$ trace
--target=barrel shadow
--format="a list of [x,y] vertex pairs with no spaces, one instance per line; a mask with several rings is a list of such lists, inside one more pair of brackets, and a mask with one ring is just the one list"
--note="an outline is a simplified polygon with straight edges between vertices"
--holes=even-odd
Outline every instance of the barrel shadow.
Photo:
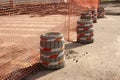
[[69,42],[71,43],[67,43],[65,46],[66,51],[67,50],[72,49],[79,47],[81,47],[89,44],[82,44],[75,42]]

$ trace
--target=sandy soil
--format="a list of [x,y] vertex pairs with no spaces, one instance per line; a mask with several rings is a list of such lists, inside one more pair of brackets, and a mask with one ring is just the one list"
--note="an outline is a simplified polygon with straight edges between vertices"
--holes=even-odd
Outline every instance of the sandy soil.
[[[68,50],[70,49],[72,53],[68,55],[72,55],[72,57],[69,56],[69,59],[67,56],[66,63],[66,67],[60,70],[54,71],[41,71],[35,74],[32,74],[28,76],[25,80],[62,80],[120,80],[120,62],[119,64],[120,56],[120,25],[119,27],[120,16],[106,16],[106,18],[98,20],[98,23],[96,24],[94,24],[95,42],[92,44],[85,45],[81,45],[77,43],[68,43],[67,42],[66,47]],[[75,54],[74,52],[75,50]]]

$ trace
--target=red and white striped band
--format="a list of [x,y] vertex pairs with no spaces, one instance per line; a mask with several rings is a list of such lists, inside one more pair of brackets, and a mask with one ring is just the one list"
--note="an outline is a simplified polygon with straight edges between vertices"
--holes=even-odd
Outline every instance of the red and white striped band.
[[62,38],[50,39],[42,38],[41,41],[44,42],[55,41],[64,41],[64,38]]
[[57,65],[65,61],[65,56],[61,61],[53,62],[44,62],[40,60],[40,63],[44,65],[50,66],[55,65]]
[[79,24],[76,24],[81,27],[84,26],[93,26],[93,24],[88,24],[83,23]]
[[63,54],[64,56],[64,50],[62,53],[53,55],[47,56],[46,56],[43,54],[39,55],[45,58],[52,59],[54,59],[62,56]]
[[44,48],[40,46],[40,49],[47,52],[50,52],[62,50],[64,49],[64,45],[60,48],[53,49],[49,48]]
[[84,31],[93,30],[93,28],[80,28],[76,30],[80,31]]
[[92,37],[87,37],[89,38],[83,37],[85,38],[82,37],[78,39],[81,40],[92,40],[94,38]]
[[84,36],[88,36],[91,37],[95,34],[91,33],[86,33],[84,34],[78,34],[77,37],[80,38]]

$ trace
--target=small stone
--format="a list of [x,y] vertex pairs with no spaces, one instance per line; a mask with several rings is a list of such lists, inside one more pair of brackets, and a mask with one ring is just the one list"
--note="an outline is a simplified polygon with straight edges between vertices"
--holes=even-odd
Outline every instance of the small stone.
[[67,73],[66,71],[65,74]]
[[76,60],[76,64],[78,61],[79,60]]
[[88,52],[85,53],[88,54]]
[[75,59],[72,60],[75,61]]
[[100,63],[103,64],[103,62]]
[[84,57],[86,54],[83,54]]

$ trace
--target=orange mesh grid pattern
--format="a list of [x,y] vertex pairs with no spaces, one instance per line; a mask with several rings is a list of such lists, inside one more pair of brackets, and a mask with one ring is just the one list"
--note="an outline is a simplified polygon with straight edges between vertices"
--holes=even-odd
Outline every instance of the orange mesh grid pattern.
[[[17,80],[23,77],[29,73],[33,70],[34,70],[36,66],[40,66],[36,64],[39,62],[39,55],[40,57],[39,48],[39,37],[41,33],[44,33],[50,31],[58,31],[64,33],[65,38],[69,38],[66,40],[72,40],[76,39],[76,33],[75,29],[77,25],[76,24],[78,17],[79,16],[75,16],[73,13],[82,11],[78,9],[88,8],[92,8],[93,7],[97,8],[99,4],[98,5],[98,0],[72,0],[78,5],[74,5],[72,2],[72,1],[68,3],[55,3],[47,4],[48,2],[44,0],[44,4],[38,3],[34,3],[33,1],[35,0],[28,2],[30,3],[25,2],[25,0],[18,5],[19,4],[14,4],[13,0],[5,0],[6,2],[1,2],[2,0],[1,1],[0,2],[0,63],[1,63],[0,66],[1,71],[0,72],[0,80],[3,80],[7,78],[10,80]],[[15,73],[20,73],[19,75]],[[78,8],[75,6],[79,6]],[[28,1],[30,0],[26,0]],[[58,0],[54,0],[56,1]]]
[[87,8],[85,7],[90,8],[94,8],[92,7],[97,8],[99,4],[99,0],[73,0],[78,3],[76,4],[79,5],[84,8]]

